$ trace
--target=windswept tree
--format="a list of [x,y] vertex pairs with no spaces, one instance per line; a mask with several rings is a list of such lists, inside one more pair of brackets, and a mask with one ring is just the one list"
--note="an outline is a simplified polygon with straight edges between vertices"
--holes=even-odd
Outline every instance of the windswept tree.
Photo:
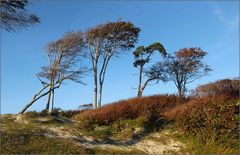
[[20,28],[28,26],[33,25],[40,22],[39,17],[38,17],[35,15],[27,12],[26,7],[28,4],[28,0],[0,0],[0,22],[1,22],[0,26],[7,31],[15,31]]
[[[165,49],[161,43],[157,42],[146,47],[142,46],[137,47],[135,51],[133,52],[135,60],[133,64],[134,66],[139,68],[139,74],[138,91],[138,97],[141,97],[144,90],[148,83],[159,78],[157,81],[159,81],[162,74],[158,72],[159,73],[154,72],[155,69],[155,72],[157,68],[155,67],[154,67],[148,71],[144,71],[144,65],[145,65],[150,62],[151,58],[150,58],[153,53],[155,52],[159,52],[163,57],[167,54]],[[144,72],[147,78],[147,79],[142,86],[142,82],[143,74]]]
[[179,50],[179,51],[174,53],[174,55],[169,55],[166,60],[167,69],[167,73],[168,75],[170,80],[174,82],[175,86],[177,87],[179,96],[182,97],[184,96],[187,89],[186,90],[186,85],[198,79],[203,76],[206,76],[211,70],[209,66],[203,62],[203,58],[208,54],[200,48],[184,48]]
[[49,43],[46,47],[46,53],[48,57],[49,63],[47,66],[42,67],[42,71],[37,74],[38,79],[39,79],[43,86],[43,88],[37,93],[34,96],[30,103],[26,105],[20,113],[24,113],[32,104],[41,98],[47,95],[46,112],[49,112],[50,104],[52,100],[52,110],[54,106],[54,90],[60,87],[63,81],[70,80],[75,82],[82,83],[80,79],[84,74],[84,73],[88,71],[86,67],[82,66],[81,59],[84,55],[82,53],[83,41],[82,32],[68,32],[62,38],[55,41]]
[[[107,68],[112,57],[118,57],[122,52],[123,51],[127,51],[132,48],[133,48],[138,39],[138,35],[140,31],[140,29],[139,28],[134,26],[131,22],[118,21],[116,22],[108,22],[104,24],[99,25],[86,31],[85,34],[85,45],[88,51],[88,54],[92,64],[92,68],[94,80],[94,108],[101,106],[102,94],[103,85],[105,78]],[[99,87],[99,93],[98,90],[98,85]],[[99,94],[99,99],[98,96],[98,92]]]

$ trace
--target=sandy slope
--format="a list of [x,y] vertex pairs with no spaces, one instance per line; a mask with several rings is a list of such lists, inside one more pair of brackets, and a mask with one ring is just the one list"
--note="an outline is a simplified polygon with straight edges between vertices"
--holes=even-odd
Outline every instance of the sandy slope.
[[[182,143],[174,139],[172,133],[168,130],[164,130],[159,132],[155,132],[148,134],[142,135],[138,137],[131,139],[130,141],[120,142],[113,139],[109,141],[105,141],[97,140],[92,137],[84,135],[81,131],[77,130],[73,125],[63,126],[46,125],[42,125],[39,127],[49,131],[44,134],[44,135],[48,137],[54,138],[55,137],[72,140],[74,142],[78,145],[93,149],[95,148],[99,148],[113,150],[125,150],[123,151],[139,150],[147,154],[155,154],[172,153],[176,153],[180,151],[181,149],[185,147],[186,146]],[[28,124],[28,120],[25,119],[24,116],[20,115],[11,115],[10,117],[14,118],[16,123],[24,124]],[[59,119],[65,123],[65,124],[69,124],[73,123],[74,124],[71,120],[59,117],[56,119]],[[36,119],[39,121],[45,122],[43,121],[48,121],[48,118],[40,117]]]
[[56,136],[57,137],[71,139],[75,141],[78,145],[82,145],[89,148],[94,148],[98,147],[106,149],[121,150],[125,150],[129,151],[133,149],[138,150],[140,150],[145,153],[150,154],[158,154],[178,152],[180,149],[184,147],[184,144],[175,140],[171,137],[170,132],[166,130],[159,132],[152,133],[143,137],[139,139],[134,139],[130,142],[121,143],[113,141],[108,142],[100,141],[95,141],[92,137],[81,135],[77,136],[62,129],[65,129],[61,127],[44,127],[44,128],[49,130],[51,134],[46,135],[52,137]]

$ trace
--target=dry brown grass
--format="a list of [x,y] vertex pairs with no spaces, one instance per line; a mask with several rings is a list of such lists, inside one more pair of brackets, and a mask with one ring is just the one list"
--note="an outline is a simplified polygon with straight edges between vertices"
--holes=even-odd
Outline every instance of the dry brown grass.
[[96,123],[101,124],[108,124],[115,121],[125,119],[133,119],[137,118],[141,116],[151,117],[152,119],[161,117],[163,113],[164,112],[171,109],[177,105],[182,103],[188,99],[181,99],[174,95],[158,95],[154,96],[137,98],[133,98],[126,100],[119,101],[102,107],[95,110],[92,110],[84,112],[75,116],[75,119],[80,120],[90,120]]

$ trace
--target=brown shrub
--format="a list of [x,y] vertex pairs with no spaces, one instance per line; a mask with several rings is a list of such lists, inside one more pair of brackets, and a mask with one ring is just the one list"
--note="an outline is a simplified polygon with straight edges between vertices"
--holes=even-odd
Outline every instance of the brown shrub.
[[238,99],[239,97],[239,90],[240,80],[222,79],[224,80],[219,80],[215,82],[202,85],[196,88],[194,92],[195,96],[188,102],[186,104],[178,105],[172,109],[165,111],[164,115],[166,119],[173,120],[187,118],[193,113],[202,113],[202,111],[194,111],[202,106],[206,106],[208,107],[212,106],[216,106],[215,107],[223,105],[228,104],[229,101]]
[[145,116],[149,117],[149,119],[153,121],[161,117],[164,111],[168,110],[176,106],[176,104],[180,104],[186,100],[188,99],[181,99],[174,95],[157,95],[155,96],[146,97],[127,99],[129,100],[124,100],[109,104],[95,110],[93,110],[87,111],[81,114],[76,115],[75,119],[80,120],[90,120],[96,123],[101,124],[108,124],[115,121],[125,119],[134,119],[139,117],[140,116]]
[[179,105],[172,109],[164,113],[164,117],[169,120],[174,120],[181,129],[186,133],[192,133],[197,136],[201,139],[203,143],[209,143],[215,141],[224,141],[227,139],[238,139],[238,135],[239,131],[238,129],[239,123],[239,99],[235,97],[235,98],[230,95],[220,95],[208,97],[196,98],[183,105]]
[[[235,97],[230,96],[232,95],[226,94],[219,94],[214,96],[197,97],[193,98],[184,104],[177,105],[171,109],[164,112],[164,117],[170,120],[173,120],[182,119],[190,116],[191,113],[196,113],[196,111],[195,110],[202,106],[213,106],[219,107],[228,104],[228,102],[232,101],[232,100],[234,101],[239,98]],[[200,113],[201,113],[201,111],[197,111]]]
[[208,96],[213,96],[222,94],[226,94],[230,95],[234,97],[238,97],[239,95],[240,80],[236,79],[235,80],[227,79],[222,79],[224,80],[219,80],[215,82],[199,86],[200,87],[197,87],[194,93],[196,95],[201,97]]
[[190,110],[197,106],[199,106],[199,104],[201,104],[202,99],[198,98],[197,98],[195,99],[194,99],[185,104],[178,105],[175,107],[169,110],[164,112],[164,117],[168,119],[169,120],[173,120],[180,119],[185,115],[187,111],[192,111]]

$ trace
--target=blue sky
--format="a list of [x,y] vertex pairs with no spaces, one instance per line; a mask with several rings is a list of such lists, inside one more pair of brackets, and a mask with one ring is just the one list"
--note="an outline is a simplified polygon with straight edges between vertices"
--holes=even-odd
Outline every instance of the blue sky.
[[[239,1],[159,1],[135,0],[131,1],[91,0],[42,0],[38,1],[32,1],[28,8],[28,10],[37,14],[41,18],[41,23],[33,27],[29,27],[16,33],[11,33],[1,30],[1,113],[17,113],[28,103],[36,92],[42,87],[35,75],[47,62],[47,58],[44,52],[44,46],[50,41],[56,40],[61,37],[63,33],[72,30],[85,30],[90,27],[109,21],[115,21],[120,19],[132,22],[142,30],[139,37],[139,41],[136,46],[142,45],[146,46],[154,42],[161,42],[170,53],[185,47],[200,47],[208,53],[204,61],[211,66],[213,70],[210,75],[202,78],[188,85],[188,89],[192,89],[199,85],[219,79],[235,77],[239,77]],[[137,90],[138,70],[132,66],[133,60],[133,49],[120,56],[119,58],[113,58],[110,62],[103,90],[103,103],[107,103],[136,96]],[[92,76],[88,76],[82,80],[88,84],[85,86],[70,82],[66,82],[61,88],[56,91],[56,100],[55,105],[64,109],[74,109],[79,105],[85,103],[91,103],[93,98],[93,83]],[[156,85],[152,85],[146,88],[144,95],[149,95],[163,93],[176,93],[177,91],[172,82],[165,83],[167,84],[160,83]],[[33,105],[29,110],[36,110],[45,108],[45,97]],[[156,54],[152,62],[156,62],[158,58]]]

